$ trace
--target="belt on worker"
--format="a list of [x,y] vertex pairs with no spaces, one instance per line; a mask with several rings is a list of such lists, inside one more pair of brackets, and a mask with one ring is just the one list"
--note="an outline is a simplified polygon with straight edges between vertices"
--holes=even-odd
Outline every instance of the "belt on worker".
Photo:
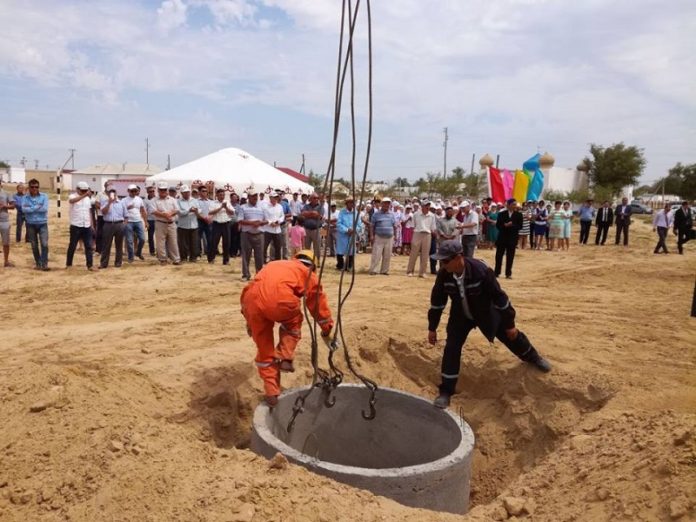
[[123,223],[124,221],[125,220],[116,221],[112,221],[104,220],[105,223],[114,224]]
[[167,224],[172,224],[175,222],[171,221],[172,222],[161,220],[154,220],[157,222]]

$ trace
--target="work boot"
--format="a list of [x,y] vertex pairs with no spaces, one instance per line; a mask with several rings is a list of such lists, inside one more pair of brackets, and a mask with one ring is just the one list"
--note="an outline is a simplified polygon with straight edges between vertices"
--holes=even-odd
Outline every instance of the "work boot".
[[278,396],[273,396],[268,395],[264,396],[265,403],[270,407],[275,407],[278,403]]
[[280,361],[279,368],[281,372],[286,372],[291,373],[295,371],[294,365],[292,360],[289,360],[285,359]]
[[451,396],[448,394],[444,392],[440,392],[440,394],[436,398],[433,403],[435,407],[442,409],[446,409],[450,404],[450,400]]
[[551,371],[552,367],[548,360],[539,355],[538,354],[537,358],[529,362],[542,372],[547,373]]

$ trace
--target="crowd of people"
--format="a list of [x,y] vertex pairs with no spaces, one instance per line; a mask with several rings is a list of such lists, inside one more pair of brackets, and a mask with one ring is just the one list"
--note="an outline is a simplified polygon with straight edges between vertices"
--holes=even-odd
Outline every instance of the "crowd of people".
[[[496,249],[495,275],[501,275],[505,259],[505,277],[511,277],[516,249],[547,250],[569,250],[574,222],[579,222],[578,244],[585,245],[590,239],[592,224],[596,227],[594,243],[600,247],[606,243],[611,227],[615,227],[614,244],[628,246],[632,213],[626,197],[614,209],[607,200],[597,207],[592,200],[586,201],[575,214],[569,201],[494,202],[490,197],[474,203],[461,196],[450,199],[405,198],[403,204],[385,197],[357,204],[351,196],[342,198],[340,211],[334,199],[329,205],[324,194],[286,194],[282,192],[240,194],[206,186],[171,186],[165,182],[147,185],[145,195],[137,185],[129,185],[126,198],[117,197],[116,189],[106,183],[103,192],[94,194],[87,183],[81,181],[68,199],[70,235],[65,265],[71,268],[77,248],[83,249],[87,268],[94,271],[94,254],[99,255],[96,269],[108,269],[114,249],[114,267],[144,259],[144,249],[162,264],[205,261],[213,265],[220,256],[225,265],[235,258],[241,258],[243,280],[251,280],[251,263],[257,273],[269,260],[287,259],[303,249],[310,249],[320,259],[325,249],[338,270],[352,270],[356,253],[370,251],[369,275],[389,275],[392,256],[408,256],[406,275],[424,278],[437,272],[437,263],[432,257],[440,242],[455,239],[461,242],[464,257],[473,257],[476,249]],[[15,240],[21,242],[23,230],[31,246],[36,270],[48,270],[48,196],[40,191],[39,181],[31,179],[26,192],[23,184],[18,185],[14,196],[0,189],[0,230],[3,242],[4,266],[10,267],[10,210],[16,211]],[[654,251],[668,252],[666,244],[669,228],[676,234],[679,254],[693,235],[693,211],[686,200],[675,212],[668,205],[653,216],[653,225],[659,239]]]

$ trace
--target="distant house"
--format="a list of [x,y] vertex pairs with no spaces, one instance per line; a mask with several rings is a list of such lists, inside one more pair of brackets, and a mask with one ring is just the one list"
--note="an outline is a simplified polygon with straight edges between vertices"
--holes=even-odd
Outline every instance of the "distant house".
[[163,169],[155,165],[138,163],[109,163],[105,164],[100,164],[77,170],[68,175],[64,175],[64,187],[74,190],[78,182],[83,181],[87,182],[93,191],[103,191],[105,181],[117,180],[126,178],[135,182],[142,181],[155,174],[161,173]]

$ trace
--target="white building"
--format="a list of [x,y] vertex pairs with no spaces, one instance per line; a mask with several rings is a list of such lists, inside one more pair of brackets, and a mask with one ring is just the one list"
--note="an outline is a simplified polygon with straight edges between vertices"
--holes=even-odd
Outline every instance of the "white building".
[[155,174],[161,173],[163,169],[155,165],[150,164],[132,163],[110,163],[95,165],[83,169],[79,169],[69,174],[64,174],[63,178],[63,187],[74,190],[78,182],[83,181],[87,182],[92,190],[96,192],[102,191],[106,181],[122,179],[126,178],[131,179],[145,179]]

